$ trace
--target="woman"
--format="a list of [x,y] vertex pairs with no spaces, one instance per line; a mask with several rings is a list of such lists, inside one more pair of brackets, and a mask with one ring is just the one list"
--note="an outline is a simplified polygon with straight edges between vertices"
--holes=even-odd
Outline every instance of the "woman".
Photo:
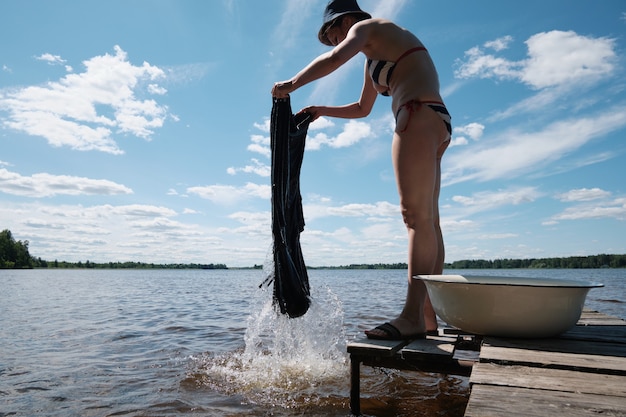
[[450,117],[440,97],[438,76],[433,62],[420,40],[410,32],[387,20],[374,18],[359,8],[356,0],[333,0],[328,3],[318,37],[321,42],[334,48],[318,57],[292,78],[275,84],[272,90],[273,97],[284,97],[304,85],[327,75],[361,52],[367,57],[364,69],[364,82],[359,101],[343,106],[311,106],[302,110],[312,114],[313,120],[321,116],[348,118],[361,118],[369,114],[378,95],[391,96],[396,123],[392,144],[392,156],[403,218],[408,231],[408,290],[404,307],[399,316],[387,323],[365,332],[369,338],[394,340],[420,337],[437,330],[437,320],[423,282],[412,277],[419,274],[441,274],[443,269],[444,247],[439,221],[438,201],[439,197],[441,172],[440,166],[441,158],[449,143],[451,134]]

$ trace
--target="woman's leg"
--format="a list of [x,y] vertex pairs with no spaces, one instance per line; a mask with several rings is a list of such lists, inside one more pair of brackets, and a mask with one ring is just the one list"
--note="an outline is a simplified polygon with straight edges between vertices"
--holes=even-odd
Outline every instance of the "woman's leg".
[[[434,224],[437,241],[437,259],[432,274],[437,275],[443,274],[443,269],[445,257],[445,251],[443,237],[440,225],[439,207],[439,203],[441,175],[441,159],[451,140],[447,139],[439,148],[437,154],[437,168],[436,187],[433,202]],[[429,298],[427,294],[425,302],[424,311],[427,330],[433,330],[437,328],[437,318]]]
[[[406,126],[401,133],[395,132],[392,147],[392,155],[398,188],[402,213],[408,232],[408,287],[405,305],[400,315],[390,322],[404,335],[416,334],[437,328],[436,316],[432,308],[424,283],[411,277],[420,274],[440,274],[443,269],[444,252],[442,235],[439,223],[439,212],[438,203],[441,175],[440,160],[449,140],[449,136],[439,116],[430,109],[415,104],[415,109],[403,111],[399,114],[398,126]],[[374,330],[367,333],[376,336],[383,336],[382,331]]]

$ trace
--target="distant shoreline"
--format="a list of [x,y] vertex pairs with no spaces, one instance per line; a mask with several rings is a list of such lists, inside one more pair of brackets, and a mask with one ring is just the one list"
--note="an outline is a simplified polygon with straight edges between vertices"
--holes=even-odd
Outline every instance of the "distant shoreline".
[[[484,260],[462,260],[444,264],[444,269],[588,269],[611,268],[626,268],[626,255],[598,254],[600,255],[563,257],[559,258],[506,259]],[[160,264],[137,262],[113,262],[99,263],[87,261],[86,262],[44,261],[39,258],[33,268],[38,269],[185,269],[208,270],[225,270],[230,269],[234,270],[263,269],[262,265],[256,265],[248,267],[229,267],[224,264],[206,264],[190,263]],[[307,266],[309,270],[340,269],[362,270],[366,269],[377,270],[390,270],[407,269],[407,263],[396,263],[390,264],[379,263],[375,264],[354,264],[339,266]]]
[[[178,263],[160,264],[130,261],[121,261],[100,263],[88,260],[72,262],[54,260],[49,262],[38,257],[31,256],[28,249],[29,241],[15,240],[10,230],[6,229],[0,232],[0,269],[197,269],[205,270],[248,269],[263,269],[263,265],[256,265],[249,267],[229,267],[222,263]],[[444,264],[444,269],[586,269],[609,268],[626,268],[626,254],[600,254],[596,255],[545,258],[478,260],[462,260]],[[379,263],[375,264],[354,264],[342,266],[313,266],[307,265],[307,269],[351,269],[355,270],[374,269],[388,270],[407,269],[407,263]]]

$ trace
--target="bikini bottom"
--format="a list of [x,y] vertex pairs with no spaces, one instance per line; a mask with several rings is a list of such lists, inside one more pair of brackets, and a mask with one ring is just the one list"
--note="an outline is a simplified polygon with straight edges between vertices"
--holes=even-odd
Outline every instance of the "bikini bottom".
[[401,110],[405,108],[409,111],[409,119],[405,128],[400,131],[400,133],[404,132],[408,127],[410,120],[411,115],[423,105],[425,105],[430,108],[438,114],[444,123],[449,134],[451,135],[452,131],[451,120],[451,116],[445,106],[442,102],[434,101],[421,101],[417,99],[413,99],[401,105],[398,109],[395,116],[396,121]]

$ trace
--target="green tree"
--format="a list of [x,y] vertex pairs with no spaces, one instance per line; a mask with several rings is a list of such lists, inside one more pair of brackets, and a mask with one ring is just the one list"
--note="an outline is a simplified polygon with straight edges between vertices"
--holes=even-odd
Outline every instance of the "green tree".
[[11,232],[7,228],[0,233],[0,268],[33,268],[33,261],[28,250],[29,241],[15,241]]

